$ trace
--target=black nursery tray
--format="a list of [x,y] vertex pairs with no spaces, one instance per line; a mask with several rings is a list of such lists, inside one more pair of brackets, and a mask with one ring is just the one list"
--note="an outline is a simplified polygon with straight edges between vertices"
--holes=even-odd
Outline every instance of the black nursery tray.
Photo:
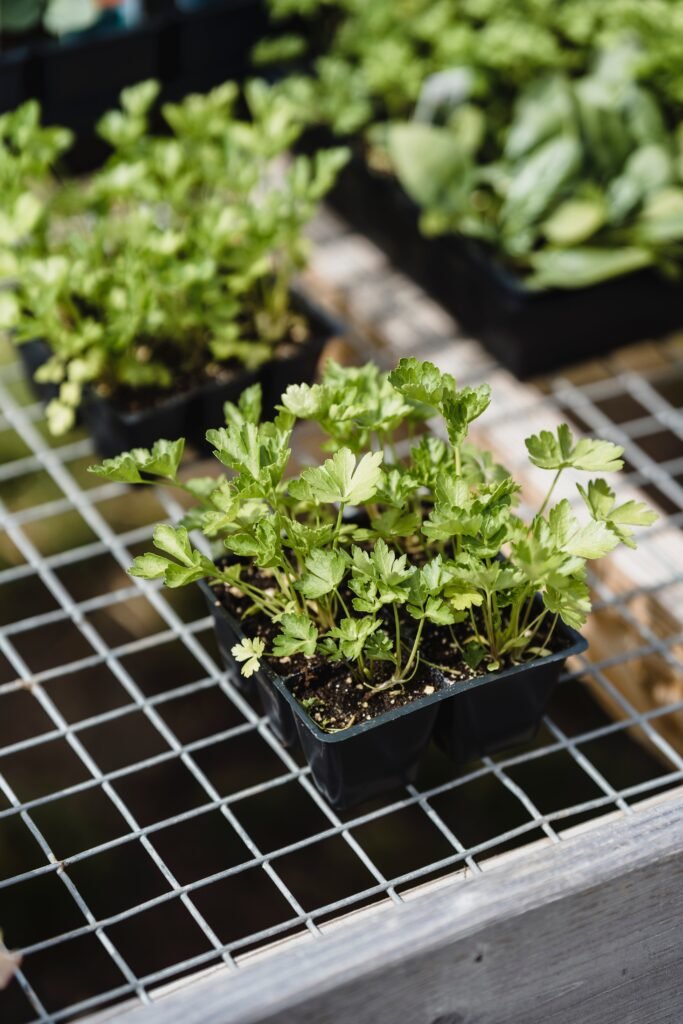
[[[306,316],[311,332],[310,337],[302,344],[284,343],[275,357],[255,371],[236,372],[228,382],[207,384],[193,390],[176,394],[153,406],[139,411],[126,411],[111,401],[90,393],[81,406],[80,417],[90,433],[97,452],[105,458],[135,447],[151,447],[158,438],[172,439],[183,436],[188,442],[201,449],[207,449],[206,430],[224,425],[223,405],[228,401],[237,402],[244,389],[259,381],[263,390],[263,417],[269,417],[284,390],[292,383],[310,382],[314,375],[322,350],[328,341],[344,333],[343,325],[315,303],[303,291],[295,291],[293,298],[295,307]],[[36,383],[32,375],[49,355],[49,347],[40,339],[19,344],[19,353],[32,386],[40,401],[47,402],[58,394],[57,385]]]
[[438,301],[506,367],[521,378],[548,372],[562,366],[597,356],[626,343],[656,337],[683,326],[683,286],[667,281],[654,270],[644,269],[591,287],[535,291],[525,288],[521,280],[502,267],[481,243],[456,235],[424,237],[419,228],[419,209],[393,177],[373,171],[357,151],[339,176],[327,200],[350,224],[382,247],[394,263],[413,278]]
[[245,695],[255,691],[274,734],[286,747],[301,746],[316,785],[333,807],[346,808],[415,780],[420,762],[431,739],[459,765],[532,740],[558,684],[566,660],[587,650],[587,641],[576,631],[560,623],[557,635],[562,647],[541,659],[453,684],[440,671],[429,671],[436,691],[367,721],[333,733],[322,731],[290,692],[296,678],[284,679],[266,664],[250,679],[242,678],[230,650],[246,636],[241,624],[227,609],[204,580],[199,585],[212,615],[220,654],[236,685]]

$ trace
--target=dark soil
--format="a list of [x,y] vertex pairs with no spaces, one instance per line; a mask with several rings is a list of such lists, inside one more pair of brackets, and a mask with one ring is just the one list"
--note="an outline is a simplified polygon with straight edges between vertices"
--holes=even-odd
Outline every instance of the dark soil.
[[[295,680],[290,686],[293,696],[303,704],[309,715],[319,726],[327,731],[338,731],[370,720],[435,692],[437,688],[430,674],[420,671],[409,681],[404,684],[373,693],[370,687],[356,680],[349,670],[349,665],[337,664],[327,673],[328,677],[322,684],[318,673],[314,670]],[[372,685],[379,685],[388,679],[391,666],[382,664],[378,674],[373,678]]]
[[[404,684],[373,693],[372,688],[389,680],[390,663],[378,663],[371,685],[366,685],[353,675],[347,663],[332,663],[319,656],[308,658],[302,655],[280,658],[269,658],[270,665],[287,683],[293,696],[303,705],[310,716],[322,729],[334,731],[367,721],[433,693],[440,687],[454,685],[486,674],[486,666],[470,667],[455,644],[449,628],[426,623],[419,652],[423,661],[415,676]],[[263,638],[268,648],[279,631],[278,626],[261,613],[247,614],[252,604],[235,586],[219,585],[213,588],[219,601],[238,620],[247,636]],[[250,584],[265,589],[273,586],[273,578],[266,571],[251,568],[244,570]],[[461,623],[452,627],[456,638],[461,645],[470,634],[469,623]],[[556,631],[548,645],[552,651],[560,650],[564,644]],[[406,636],[414,631],[415,623],[410,619],[403,624]],[[505,657],[498,672],[511,667],[512,661]],[[547,635],[538,634],[538,645],[547,643]]]
[[[446,683],[455,683],[485,675],[487,670],[484,663],[474,670],[465,662],[459,649],[455,645],[449,628],[427,625],[424,631],[421,647],[421,656],[433,665],[443,670]],[[557,629],[548,643],[548,632],[543,630],[536,636],[536,645],[547,646],[553,652],[560,650],[565,645]],[[470,634],[469,623],[461,623],[452,627],[458,642],[462,644]],[[509,668],[514,664],[509,657],[502,657],[499,672]]]
[[[163,362],[171,371],[173,385],[168,388],[158,386],[132,387],[109,380],[98,381],[94,389],[98,396],[110,400],[121,410],[128,413],[140,412],[167,402],[171,398],[208,387],[225,385],[242,376],[249,376],[259,370],[250,371],[236,358],[223,362],[211,361],[191,366],[183,365],[182,358],[188,355],[171,343],[166,346],[157,344],[152,348],[140,342],[135,351],[141,363],[149,361]],[[271,359],[286,359],[292,357],[298,348],[311,337],[310,327],[301,319],[297,318],[292,324],[288,335],[272,347]],[[193,349],[209,353],[206,340],[198,339]]]

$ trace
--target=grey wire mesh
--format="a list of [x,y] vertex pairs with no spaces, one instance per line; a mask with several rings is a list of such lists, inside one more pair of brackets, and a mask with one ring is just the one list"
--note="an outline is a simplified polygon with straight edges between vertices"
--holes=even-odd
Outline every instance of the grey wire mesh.
[[[234,970],[247,952],[299,931],[317,937],[333,918],[372,902],[400,902],[417,883],[456,871],[476,875],[500,850],[538,840],[556,844],[577,821],[615,811],[628,816],[637,800],[683,781],[683,758],[657,724],[683,710],[683,688],[647,711],[638,712],[608,677],[611,668],[653,660],[682,679],[680,631],[654,628],[631,610],[635,600],[654,595],[666,604],[667,589],[683,583],[683,565],[670,562],[656,584],[614,590],[605,577],[593,577],[597,610],[613,613],[627,639],[599,661],[583,657],[571,669],[536,743],[460,770],[434,755],[414,786],[355,810],[336,813],[318,793],[302,760],[279,745],[260,713],[238,691],[218,660],[209,619],[198,600],[133,582],[123,572],[147,541],[158,516],[176,517],[180,509],[168,495],[163,501],[85,476],[92,449],[84,437],[58,445],[46,437],[41,408],[29,398],[16,364],[9,361],[0,374],[1,433],[14,455],[0,467],[3,627],[0,633],[0,887],[0,922],[9,945],[22,947],[23,964],[12,992],[0,994],[0,1020],[60,1022],[130,997],[148,1003],[158,986],[213,964]],[[683,386],[683,366],[671,358],[640,373],[627,369],[581,385],[561,376],[536,394],[528,412],[553,402],[626,448],[630,482],[654,489],[667,513],[655,530],[679,526],[683,515],[683,425],[675,398]],[[259,906],[262,891],[277,912],[246,913],[244,931],[238,934],[232,913],[214,913],[217,886],[235,884],[226,907]],[[152,945],[170,930],[181,939],[166,962],[145,959],[130,939],[132,927]],[[88,880],[87,869],[99,858],[134,855],[136,868]],[[612,721],[586,696],[581,677],[619,708],[621,717]],[[195,870],[174,868],[180,834],[195,843]],[[563,783],[552,805],[537,780],[553,771]],[[604,411],[617,398],[637,404],[637,413],[625,419]],[[56,919],[46,920],[39,909],[49,884]],[[94,708],[66,699],[74,680]],[[654,455],[642,441],[657,432],[667,440]],[[209,710],[193,735],[193,711],[206,699]],[[154,778],[153,796],[142,805],[138,793]],[[173,798],[192,786],[187,806],[174,805]],[[153,867],[155,883],[144,888],[145,864]],[[30,774],[42,764],[38,789]]]

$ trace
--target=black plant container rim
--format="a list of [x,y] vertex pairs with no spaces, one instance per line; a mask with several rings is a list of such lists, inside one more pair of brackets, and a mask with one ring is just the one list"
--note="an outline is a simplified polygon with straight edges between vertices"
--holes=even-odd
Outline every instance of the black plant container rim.
[[[405,716],[416,710],[438,703],[491,682],[522,675],[539,665],[548,665],[582,653],[589,647],[586,637],[562,622],[558,630],[559,635],[567,644],[561,648],[542,658],[536,658],[500,671],[485,673],[470,679],[457,681],[444,688],[436,689],[434,694],[425,695],[397,708],[383,713],[369,720],[332,733],[326,732],[319,727],[289,690],[286,677],[281,676],[265,658],[262,663],[272,683],[289,704],[292,710],[318,741],[330,744],[339,743],[350,737],[371,731]],[[242,624],[219,600],[215,591],[206,580],[201,580],[198,585],[213,602],[218,601],[217,612],[227,618],[239,636],[246,637]],[[235,660],[235,668],[239,669]]]

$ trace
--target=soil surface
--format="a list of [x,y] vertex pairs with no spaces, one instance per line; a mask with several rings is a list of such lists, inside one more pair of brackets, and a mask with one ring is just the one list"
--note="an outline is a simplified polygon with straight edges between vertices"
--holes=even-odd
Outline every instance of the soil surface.
[[[388,663],[379,663],[370,687],[355,677],[347,663],[332,663],[319,656],[308,658],[301,654],[283,658],[268,658],[270,665],[285,680],[293,695],[317,724],[328,731],[336,731],[372,719],[446,687],[486,674],[486,665],[474,669],[465,662],[449,628],[426,623],[420,649],[422,662],[413,678],[402,684],[374,693],[372,687],[381,685],[388,680],[391,667]],[[213,587],[218,600],[241,624],[246,635],[263,639],[268,650],[280,628],[261,613],[247,614],[252,605],[237,587],[220,584]],[[273,586],[273,578],[265,570],[245,569],[245,576],[251,585],[265,590]],[[461,645],[470,634],[469,623],[462,623],[452,627],[456,639]],[[556,633],[548,646],[554,651],[561,649],[563,640]],[[405,624],[406,634],[413,632],[416,624],[409,619]],[[505,657],[498,672],[512,666],[511,660]],[[546,643],[548,637],[538,634],[537,644]]]
[[[345,729],[406,705],[422,697],[435,693],[438,688],[430,673],[419,670],[407,683],[377,692],[355,679],[346,664],[336,664],[330,672],[328,666],[327,679],[321,683],[319,674],[307,673],[291,682],[290,688],[293,695],[304,707],[311,718],[323,729],[331,732]],[[380,671],[373,679],[373,685],[379,685],[388,679],[391,666],[381,664]],[[381,669],[385,669],[382,678]]]
[[[155,386],[133,387],[106,380],[98,382],[93,388],[99,397],[111,400],[117,408],[127,413],[137,413],[162,404],[172,398],[210,386],[226,385],[240,377],[251,377],[258,374],[260,367],[250,371],[236,358],[224,362],[210,361],[189,368],[180,364],[180,350],[170,343],[165,350],[163,345],[156,345],[153,351],[141,343],[136,349],[139,360],[143,364],[153,358],[171,368],[173,383],[170,388]],[[301,319],[297,318],[291,326],[289,334],[280,341],[272,346],[271,359],[287,359],[295,355],[297,351],[312,335],[310,327]],[[198,341],[196,347],[208,353],[207,345]]]

